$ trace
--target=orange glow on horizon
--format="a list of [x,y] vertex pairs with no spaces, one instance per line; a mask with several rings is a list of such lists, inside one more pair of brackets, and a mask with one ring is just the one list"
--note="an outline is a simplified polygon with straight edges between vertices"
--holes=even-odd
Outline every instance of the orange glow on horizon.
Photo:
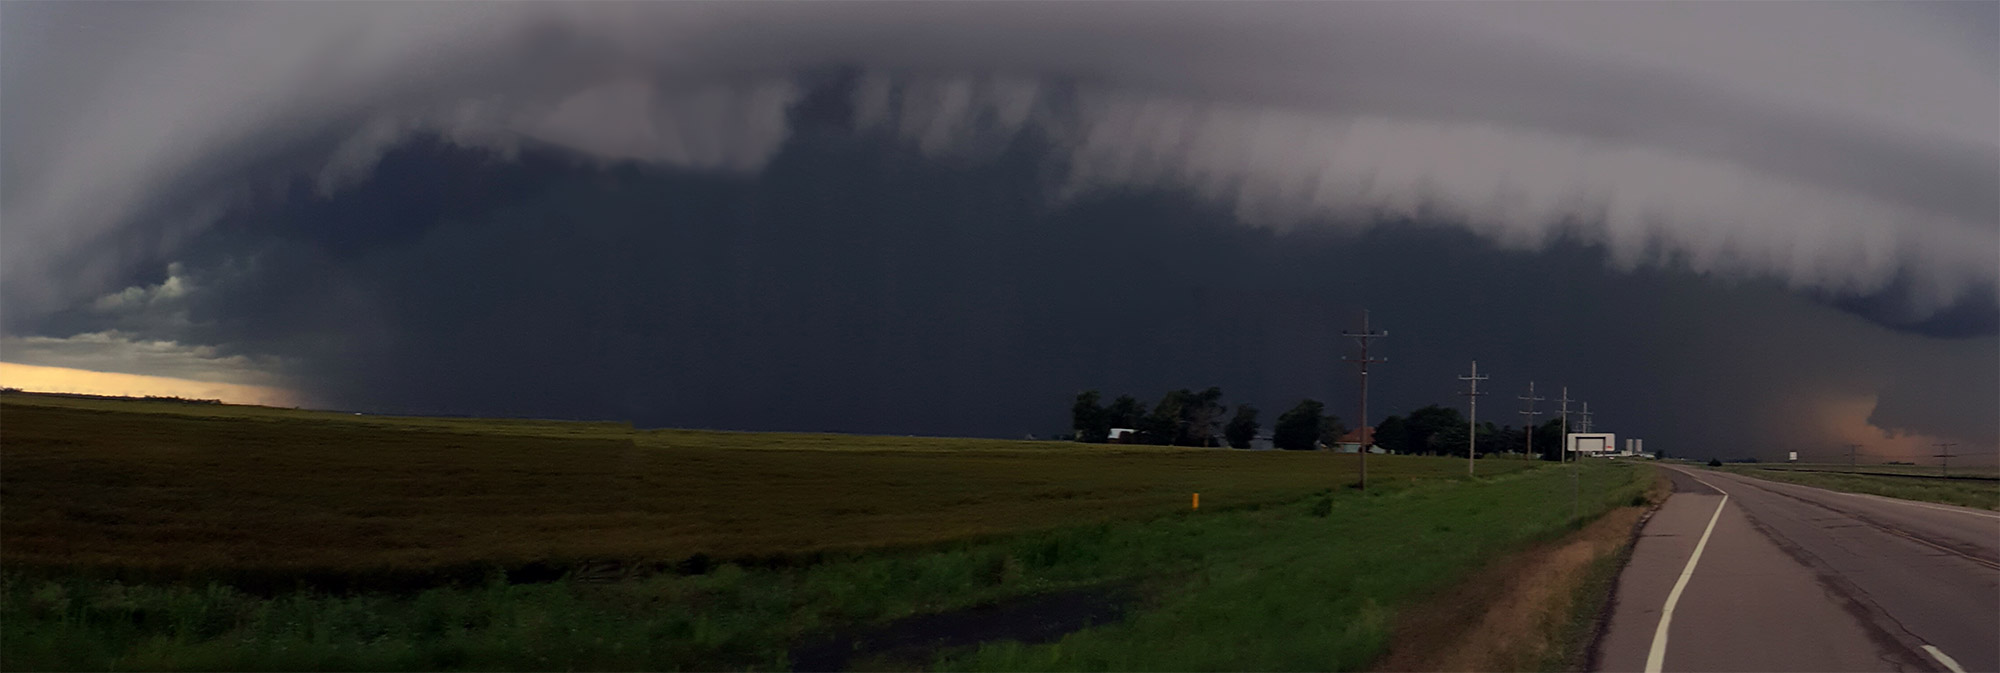
[[[1962,458],[1954,457],[1953,464],[1990,464],[1994,460],[1989,448],[1970,445],[1953,438],[1897,431],[1876,426],[1869,421],[1878,405],[1878,397],[1873,394],[1824,401],[1820,407],[1821,427],[1826,435],[1842,444],[1861,444],[1862,462],[1891,460],[1911,462],[1921,465],[1937,465],[1935,443],[1948,441],[1958,443],[1953,452],[1967,454]],[[1838,460],[1822,459],[1815,462],[1845,462],[1845,453],[1833,454]]]
[[297,397],[293,392],[273,387],[200,381],[168,377],[106,372],[67,368],[0,362],[0,386],[18,388],[26,391],[138,397],[149,396],[169,396],[196,399],[217,399],[227,403],[289,407],[298,405]]

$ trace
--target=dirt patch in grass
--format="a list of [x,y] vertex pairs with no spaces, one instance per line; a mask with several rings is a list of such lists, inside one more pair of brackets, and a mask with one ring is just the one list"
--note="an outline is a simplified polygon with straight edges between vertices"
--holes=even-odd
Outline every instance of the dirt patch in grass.
[[1071,632],[1119,619],[1135,595],[1126,587],[1103,587],[1027,596],[957,611],[912,616],[872,628],[812,637],[790,651],[789,660],[794,671],[841,671],[859,663],[863,669],[904,670],[929,662],[936,653],[990,641],[1011,640],[1029,644],[1052,642]]
[[1385,671],[1526,671],[1573,667],[1588,645],[1597,612],[1617,574],[1617,559],[1628,547],[1642,518],[1669,493],[1661,479],[1635,504],[1613,510],[1564,537],[1501,558],[1460,583],[1400,612],[1392,635],[1389,652],[1374,668]]

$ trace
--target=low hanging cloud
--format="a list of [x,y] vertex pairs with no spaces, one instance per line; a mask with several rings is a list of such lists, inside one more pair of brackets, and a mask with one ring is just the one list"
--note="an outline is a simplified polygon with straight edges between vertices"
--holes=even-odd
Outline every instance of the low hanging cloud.
[[275,358],[223,353],[215,347],[150,338],[114,330],[61,337],[0,337],[0,349],[11,363],[39,367],[115,373],[272,390],[279,390],[287,384],[275,373],[284,369],[284,363]]
[[758,172],[795,129],[790,114],[828,77],[856,77],[841,100],[854,124],[893,131],[939,159],[977,155],[1028,132],[1066,154],[1065,196],[1140,185],[1185,187],[1230,206],[1242,221],[1275,227],[1322,221],[1360,227],[1404,219],[1456,222],[1508,247],[1533,249],[1565,236],[1602,245],[1618,268],[1664,265],[1738,278],[1775,278],[1792,287],[1841,297],[1895,291],[1898,319],[1917,320],[1971,300],[1995,311],[2000,109],[2000,9],[1988,3],[1619,3],[1611,7],[1498,3],[841,4],[267,3],[178,4],[8,3],[0,27],[0,87],[9,109],[0,122],[0,263],[10,331],[31,330],[44,316],[145,278],[213,222],[304,178],[325,196],[365,178],[383,152],[418,133],[503,152],[548,145],[603,162],[635,161],[731,175]]

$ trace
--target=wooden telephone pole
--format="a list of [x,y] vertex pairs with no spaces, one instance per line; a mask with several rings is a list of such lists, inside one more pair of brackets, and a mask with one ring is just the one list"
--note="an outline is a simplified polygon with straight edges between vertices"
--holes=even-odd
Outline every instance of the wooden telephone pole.
[[1367,480],[1367,457],[1370,447],[1373,443],[1373,432],[1368,423],[1368,376],[1370,364],[1386,362],[1386,358],[1370,358],[1369,353],[1370,340],[1388,336],[1388,331],[1371,331],[1369,310],[1364,309],[1363,324],[1361,332],[1343,331],[1342,336],[1353,338],[1359,347],[1360,357],[1343,357],[1343,360],[1356,363],[1359,367],[1361,388],[1359,431],[1362,439],[1359,451],[1360,469],[1360,488],[1365,491]]
[[1476,420],[1477,397],[1486,394],[1478,391],[1479,382],[1491,378],[1487,376],[1479,376],[1477,368],[1477,363],[1475,359],[1471,364],[1471,375],[1460,375],[1459,380],[1469,381],[1469,391],[1460,394],[1469,397],[1468,438],[1468,476],[1474,475],[1476,460],[1476,433],[1477,429]]

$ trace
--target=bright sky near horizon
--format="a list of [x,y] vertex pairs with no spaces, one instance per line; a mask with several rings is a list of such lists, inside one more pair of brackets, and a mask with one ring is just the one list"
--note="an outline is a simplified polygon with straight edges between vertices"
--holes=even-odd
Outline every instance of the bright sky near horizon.
[[92,371],[79,369],[0,362],[0,385],[29,391],[119,396],[170,396],[197,399],[218,399],[226,403],[277,406],[296,406],[298,397],[292,392],[272,387],[200,381],[168,377]]

